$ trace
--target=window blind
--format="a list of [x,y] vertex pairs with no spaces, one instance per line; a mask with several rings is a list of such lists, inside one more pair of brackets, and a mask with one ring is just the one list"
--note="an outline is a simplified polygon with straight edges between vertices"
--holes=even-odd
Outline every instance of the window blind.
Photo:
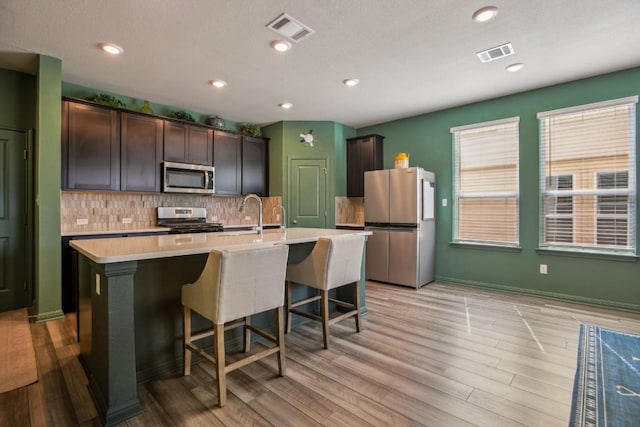
[[552,111],[538,114],[540,129],[540,216],[541,230],[540,245],[544,247],[560,247],[573,250],[636,253],[636,233],[635,229],[637,205],[636,194],[636,105],[638,97],[622,99]]
[[451,129],[454,141],[454,176],[455,184],[454,207],[455,214],[454,227],[454,238],[455,242],[491,244],[515,246],[519,245],[519,117],[514,117],[497,121],[480,123]]

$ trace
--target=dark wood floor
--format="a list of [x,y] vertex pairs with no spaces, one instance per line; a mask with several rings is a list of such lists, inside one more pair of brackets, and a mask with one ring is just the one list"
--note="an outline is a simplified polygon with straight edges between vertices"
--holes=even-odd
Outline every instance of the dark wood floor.
[[[296,426],[423,426],[564,426],[568,424],[579,324],[583,322],[640,334],[640,315],[582,306],[543,299],[443,284],[431,284],[418,291],[368,282],[366,300],[369,313],[363,320],[364,330],[355,334],[352,319],[331,327],[331,349],[322,350],[320,326],[314,323],[301,326],[286,337],[288,371],[286,377],[278,378],[275,356],[231,373],[228,378],[229,398],[227,406],[218,409],[213,370],[203,364],[195,366],[190,377],[175,376],[140,386],[138,394],[143,406],[143,414],[123,424],[131,427],[172,425],[217,426],[287,425]],[[96,412],[86,388],[86,377],[79,363],[72,316],[63,320],[31,325],[37,357],[39,381],[32,385],[0,395],[0,426],[84,426],[99,425]]]

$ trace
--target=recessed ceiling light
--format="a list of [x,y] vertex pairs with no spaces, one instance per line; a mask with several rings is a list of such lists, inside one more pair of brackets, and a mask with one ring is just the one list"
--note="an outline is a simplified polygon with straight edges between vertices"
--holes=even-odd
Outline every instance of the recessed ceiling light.
[[211,81],[210,84],[217,88],[222,88],[226,86],[227,84],[226,82],[222,80],[217,79]]
[[271,47],[277,51],[280,52],[284,52],[288,51],[291,47],[291,43],[287,41],[281,40],[275,40],[271,42]]
[[347,79],[343,80],[343,84],[344,84],[347,86],[351,87],[355,86],[359,84],[359,80],[354,78],[349,78],[351,79]]
[[99,46],[102,50],[110,54],[114,55],[118,55],[122,53],[123,53],[123,49],[119,46],[111,43],[100,43]]
[[509,72],[516,72],[524,68],[524,64],[522,63],[515,63],[507,66],[506,69]]
[[488,6],[477,10],[472,16],[473,20],[477,22],[486,22],[492,20],[498,13],[497,7],[493,6]]
[[280,104],[279,103],[279,107],[283,108],[284,109],[290,109],[293,105],[293,104],[289,102],[285,102]]

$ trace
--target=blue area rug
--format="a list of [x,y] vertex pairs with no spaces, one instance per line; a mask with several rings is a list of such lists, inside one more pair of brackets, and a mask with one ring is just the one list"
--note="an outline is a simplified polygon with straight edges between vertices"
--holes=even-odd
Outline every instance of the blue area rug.
[[608,330],[595,326],[581,325],[578,352],[578,359],[572,399],[571,426],[607,426],[611,427],[626,426],[640,426],[640,336]]

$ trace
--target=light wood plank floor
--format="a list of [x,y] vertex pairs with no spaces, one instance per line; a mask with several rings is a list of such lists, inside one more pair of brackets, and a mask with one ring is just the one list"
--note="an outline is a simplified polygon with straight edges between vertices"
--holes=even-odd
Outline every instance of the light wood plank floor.
[[[355,333],[351,319],[331,327],[331,349],[322,349],[320,324],[312,323],[296,328],[286,338],[288,371],[285,378],[278,377],[275,356],[232,373],[228,377],[229,398],[227,406],[217,409],[213,369],[203,364],[195,366],[190,377],[175,376],[139,386],[143,414],[126,422],[125,426],[261,426],[265,425],[322,426],[566,426],[568,422],[579,326],[583,322],[640,335],[640,315],[513,294],[435,283],[418,290],[368,282],[366,300],[369,313],[363,320],[364,329],[359,335]],[[95,408],[86,389],[86,377],[79,363],[73,316],[61,320],[31,325],[37,356],[39,383],[0,395],[0,426],[99,426]]]

